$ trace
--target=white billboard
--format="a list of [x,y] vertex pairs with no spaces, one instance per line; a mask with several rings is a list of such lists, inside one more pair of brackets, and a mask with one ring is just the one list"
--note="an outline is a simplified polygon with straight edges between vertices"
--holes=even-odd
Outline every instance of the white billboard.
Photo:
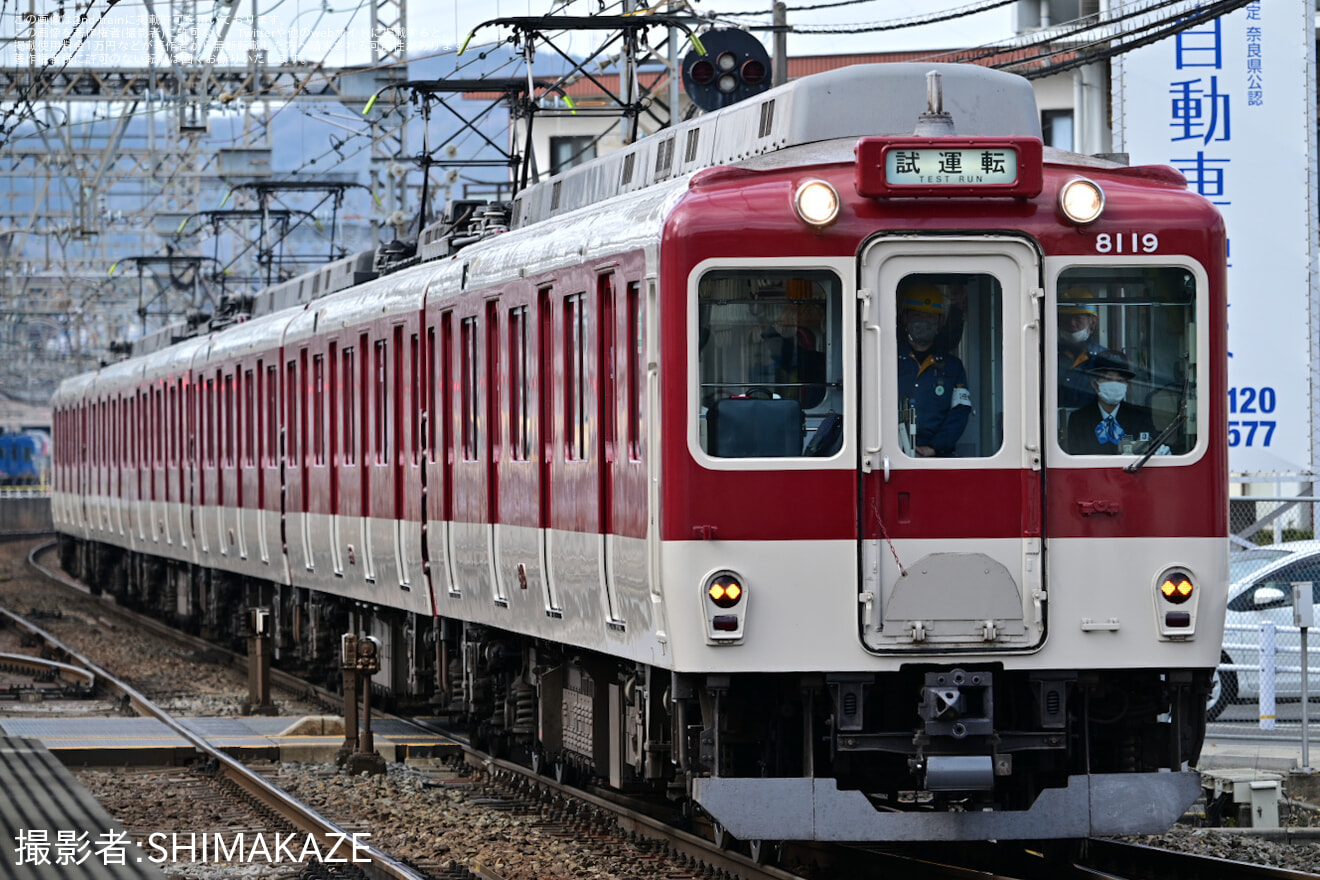
[[1315,395],[1320,359],[1314,313],[1316,276],[1314,0],[1257,0],[1230,14],[1115,59],[1112,80],[1115,150],[1128,153],[1133,164],[1168,164],[1182,171],[1192,188],[1213,201],[1225,216],[1229,238],[1229,419],[1230,471],[1236,474],[1309,475],[1315,462]]

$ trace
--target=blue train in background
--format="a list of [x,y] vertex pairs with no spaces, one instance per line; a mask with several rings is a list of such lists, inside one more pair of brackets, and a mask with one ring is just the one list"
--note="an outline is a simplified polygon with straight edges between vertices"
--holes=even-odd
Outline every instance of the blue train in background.
[[50,469],[51,439],[48,431],[36,430],[0,433],[0,485],[11,486],[38,486],[47,484]]

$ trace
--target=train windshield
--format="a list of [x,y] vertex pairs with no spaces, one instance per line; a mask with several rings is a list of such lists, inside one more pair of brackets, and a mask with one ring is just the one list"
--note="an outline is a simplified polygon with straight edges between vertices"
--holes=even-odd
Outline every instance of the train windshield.
[[833,456],[843,443],[842,284],[835,272],[820,270],[725,269],[705,273],[698,285],[699,408],[701,448],[710,456],[726,458]]
[[1057,393],[1058,441],[1064,452],[1074,455],[1178,455],[1192,451],[1197,439],[1196,396],[1196,281],[1185,267],[1075,267],[1060,273],[1057,286]]

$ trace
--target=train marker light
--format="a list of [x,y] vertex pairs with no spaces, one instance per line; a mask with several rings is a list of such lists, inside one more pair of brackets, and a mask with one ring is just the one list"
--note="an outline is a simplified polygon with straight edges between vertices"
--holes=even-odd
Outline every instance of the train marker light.
[[743,595],[743,590],[737,578],[728,572],[716,576],[710,583],[707,589],[707,594],[716,606],[722,608],[730,608],[737,604]]
[[1087,224],[1097,220],[1104,208],[1105,202],[1104,194],[1099,185],[1085,178],[1075,178],[1064,185],[1060,192],[1060,207],[1064,215],[1073,222],[1079,224]]
[[800,185],[794,194],[794,207],[799,217],[805,222],[817,227],[827,226],[839,217],[840,201],[837,191],[828,182],[817,180],[808,180]]
[[709,645],[733,645],[742,643],[744,635],[744,625],[747,613],[746,589],[741,576],[727,569],[713,572],[702,581],[702,603],[706,626],[706,638]]
[[1160,592],[1164,599],[1174,604],[1180,604],[1190,599],[1194,591],[1194,585],[1188,576],[1182,572],[1171,572],[1162,581],[1159,587]]

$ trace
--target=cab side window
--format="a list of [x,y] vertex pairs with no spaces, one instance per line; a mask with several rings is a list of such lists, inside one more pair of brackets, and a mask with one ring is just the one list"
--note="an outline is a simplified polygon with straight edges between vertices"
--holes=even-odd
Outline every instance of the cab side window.
[[701,448],[711,456],[723,458],[783,458],[833,455],[841,448],[843,439],[842,337],[841,282],[835,273],[822,270],[729,269],[709,271],[699,281],[697,309],[698,377],[698,419]]
[[1180,267],[1105,267],[1075,267],[1060,274],[1057,286],[1055,373],[1058,441],[1064,451],[1073,455],[1179,455],[1193,450],[1197,440],[1196,278]]

